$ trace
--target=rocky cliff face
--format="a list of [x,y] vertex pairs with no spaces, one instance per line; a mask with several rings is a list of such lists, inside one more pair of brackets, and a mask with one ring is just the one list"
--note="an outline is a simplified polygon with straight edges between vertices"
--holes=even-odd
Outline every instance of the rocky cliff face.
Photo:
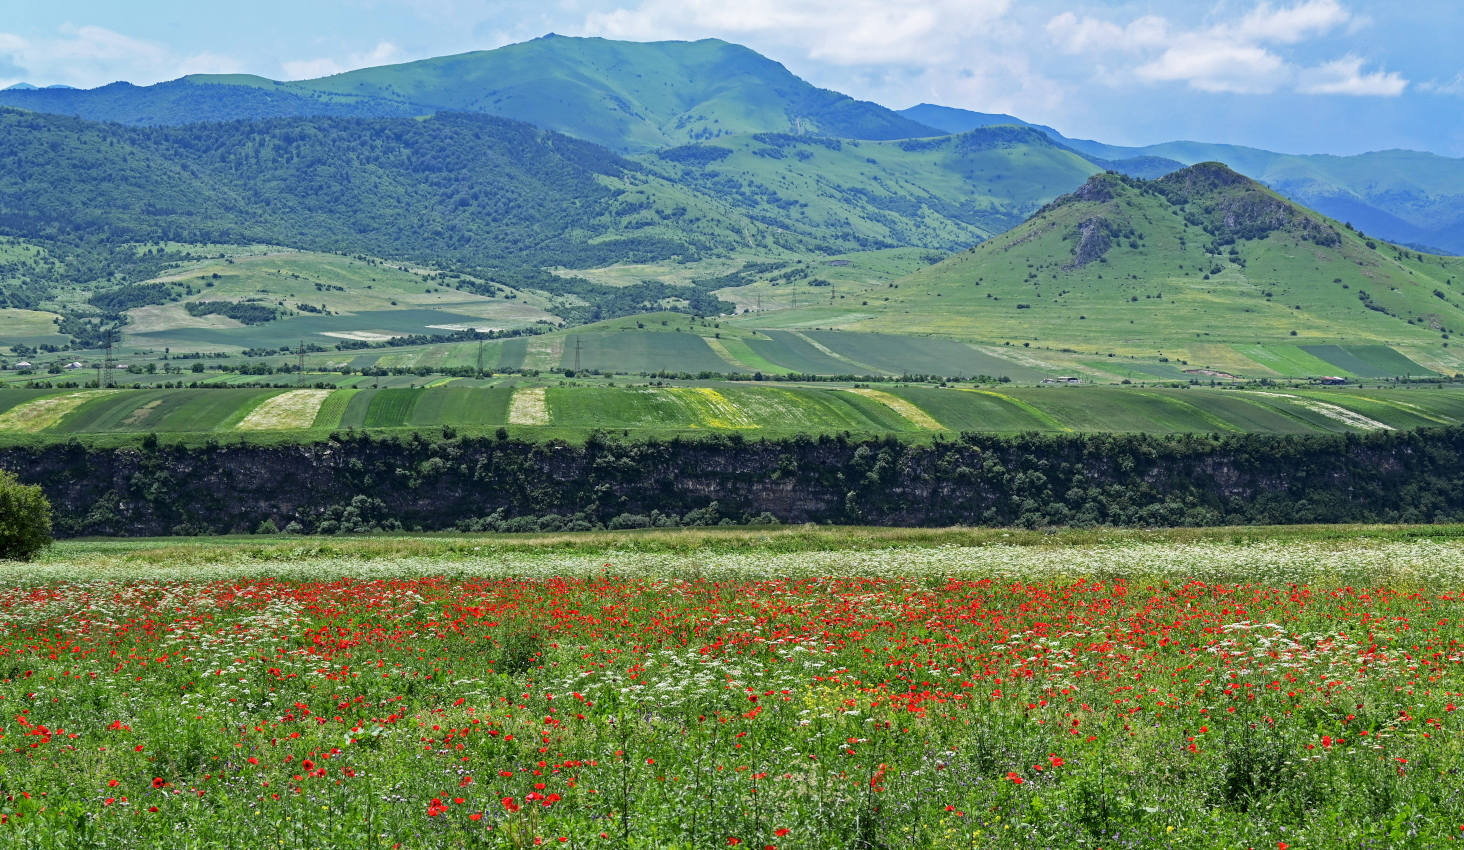
[[964,436],[960,441],[908,446],[895,440],[857,441],[834,437],[749,441],[734,437],[619,444],[593,440],[582,446],[501,439],[375,440],[358,435],[305,446],[153,446],[94,451],[77,444],[0,450],[0,465],[43,487],[56,508],[58,534],[73,535],[149,535],[253,532],[267,521],[280,529],[331,532],[382,528],[535,530],[665,521],[700,523],[745,522],[767,512],[783,522],[825,522],[894,525],[1008,524],[1044,525],[1085,524],[1137,525],[1456,520],[1464,517],[1464,429],[1338,436]]

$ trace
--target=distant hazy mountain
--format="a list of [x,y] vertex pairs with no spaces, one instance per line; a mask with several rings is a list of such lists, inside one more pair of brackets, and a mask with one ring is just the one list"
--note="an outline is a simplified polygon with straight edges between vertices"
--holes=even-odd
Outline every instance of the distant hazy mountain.
[[1138,176],[1152,177],[1136,164],[1145,159],[1185,165],[1217,160],[1262,182],[1289,198],[1390,241],[1464,255],[1464,161],[1421,152],[1394,150],[1349,156],[1284,154],[1244,146],[1183,141],[1136,147],[1117,146],[1090,140],[1068,138],[1052,128],[1021,121],[1013,117],[924,104],[901,111],[902,115],[951,132],[998,123],[1016,123],[1041,129],[1062,144],[1101,164]]
[[246,75],[197,75],[143,88],[120,83],[85,92],[49,93],[22,91],[0,93],[0,104],[131,124],[162,124],[306,114],[370,116],[408,115],[447,111],[479,112],[525,121],[624,151],[645,150],[724,136],[760,132],[785,132],[860,139],[891,139],[943,134],[878,105],[812,86],[773,61],[745,47],[718,40],[640,43],[552,35],[502,48],[354,71],[318,79],[283,83]]

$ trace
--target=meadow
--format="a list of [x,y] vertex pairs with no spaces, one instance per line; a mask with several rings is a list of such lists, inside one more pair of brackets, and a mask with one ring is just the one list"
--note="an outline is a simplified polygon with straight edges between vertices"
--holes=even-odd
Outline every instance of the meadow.
[[1464,682],[1464,527],[1326,527],[1117,532],[812,528],[519,536],[64,541],[34,564],[0,564],[0,837],[15,846],[668,847],[1439,847],[1464,831],[1464,800],[1457,795]]

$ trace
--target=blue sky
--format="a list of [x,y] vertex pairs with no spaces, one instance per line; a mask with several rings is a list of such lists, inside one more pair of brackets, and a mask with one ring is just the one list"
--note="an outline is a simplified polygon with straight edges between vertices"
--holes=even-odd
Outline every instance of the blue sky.
[[1464,157],[1464,5],[1454,0],[1416,0],[1407,4],[1360,0],[1075,3],[1056,0],[483,0],[254,0],[248,4],[198,3],[194,0],[24,0],[0,18],[0,87],[19,81],[89,87],[121,79],[144,85],[193,72],[250,72],[277,79],[311,77],[358,67],[494,47],[551,32],[641,40],[715,36],[751,46],[819,85],[899,108],[923,101],[1017,115],[1076,136],[1129,145],[1180,139],[1229,142],[1296,152],[1348,153],[1398,147]]

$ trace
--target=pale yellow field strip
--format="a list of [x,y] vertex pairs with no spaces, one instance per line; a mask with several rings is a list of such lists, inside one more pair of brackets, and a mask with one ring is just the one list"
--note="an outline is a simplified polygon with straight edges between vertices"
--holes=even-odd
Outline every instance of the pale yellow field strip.
[[263,430],[305,429],[312,426],[321,406],[332,391],[321,389],[301,389],[287,391],[265,400],[240,421],[235,429],[252,431]]
[[564,337],[556,337],[546,338],[541,336],[532,338],[527,343],[523,369],[552,370],[559,366],[563,354],[564,342]]
[[721,429],[753,429],[761,427],[761,423],[714,388],[699,388],[677,387],[662,390],[677,400],[698,421],[693,423]]
[[703,337],[704,341],[715,354],[726,363],[741,371],[757,371],[752,367],[740,361],[731,353],[721,339]]
[[545,388],[541,387],[517,388],[511,399],[507,422],[512,425],[549,425],[550,415],[547,406]]
[[1336,405],[1288,394],[1259,391],[1249,391],[1256,395],[1284,398],[1299,406],[1347,425],[1363,430],[1395,430],[1393,426],[1380,422],[1355,411]]
[[54,426],[66,415],[88,401],[117,392],[116,390],[92,390],[38,399],[18,405],[0,415],[0,430],[35,432]]
[[875,401],[884,405],[909,422],[925,430],[944,430],[944,426],[922,409],[910,402],[886,392],[865,388],[849,388],[847,391]]

